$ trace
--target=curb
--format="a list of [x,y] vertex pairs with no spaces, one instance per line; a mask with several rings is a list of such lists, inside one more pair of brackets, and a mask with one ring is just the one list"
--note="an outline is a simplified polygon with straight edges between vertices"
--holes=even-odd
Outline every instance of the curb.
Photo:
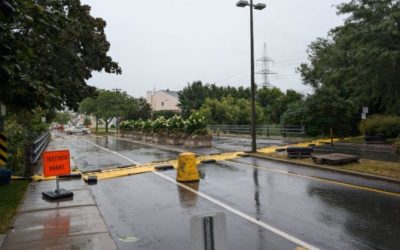
[[322,170],[336,172],[344,174],[356,176],[376,180],[389,182],[397,184],[400,184],[400,180],[388,177],[381,176],[370,174],[364,173],[348,170],[339,169],[331,167],[315,165],[314,164],[304,163],[295,162],[288,160],[284,159],[280,159],[264,155],[261,153],[250,153],[251,156],[263,159],[270,160],[278,162],[288,163],[294,165],[299,165],[304,167],[308,167],[320,169]]

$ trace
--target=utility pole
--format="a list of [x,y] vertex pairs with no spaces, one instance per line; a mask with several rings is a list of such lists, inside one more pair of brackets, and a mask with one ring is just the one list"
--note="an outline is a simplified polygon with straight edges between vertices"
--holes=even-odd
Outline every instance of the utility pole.
[[262,62],[262,67],[261,71],[260,71],[255,74],[261,74],[263,78],[263,86],[266,87],[271,87],[271,83],[269,80],[269,75],[273,74],[277,74],[271,71],[270,70],[270,66],[269,68],[270,63],[274,63],[274,61],[269,57],[268,56],[266,43],[264,43],[264,48],[263,55],[262,57],[257,59],[257,61]]
[[250,8],[250,50],[251,70],[250,75],[251,83],[251,135],[252,139],[251,148],[251,152],[257,152],[256,143],[256,107],[255,103],[256,89],[254,73],[254,43],[253,20],[253,8],[257,10],[263,10],[266,6],[266,4],[261,3],[253,4],[253,0],[250,0],[250,4],[249,2],[244,0],[241,0],[236,3],[237,8],[238,7],[244,7],[249,6]]

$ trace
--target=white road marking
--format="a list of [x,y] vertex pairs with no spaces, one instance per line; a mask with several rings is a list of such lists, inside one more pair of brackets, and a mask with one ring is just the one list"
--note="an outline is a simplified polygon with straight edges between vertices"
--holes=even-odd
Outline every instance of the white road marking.
[[109,152],[118,156],[127,160],[128,161],[137,165],[141,165],[141,163],[134,161],[127,157],[119,153],[106,148],[99,145],[93,142],[86,139],[80,139],[83,140],[91,144],[93,144],[93,145],[102,149],[105,151]]
[[276,228],[246,214],[227,205],[205,194],[195,190],[187,186],[176,181],[165,175],[158,172],[152,172],[155,174],[162,178],[163,178],[189,191],[196,194],[201,197],[208,200],[213,203],[239,216],[270,231],[292,242],[311,250],[315,250],[320,248],[318,248],[282,231]]
[[[151,172],[154,174],[191,192],[229,211],[249,221],[286,239],[294,243],[306,248],[310,250],[318,250],[318,248],[295,237],[276,228],[246,214],[217,200],[201,192],[195,190],[187,186],[176,181],[165,175],[158,172]],[[108,152],[112,153],[133,163],[140,166],[140,163],[136,162],[125,156],[109,149],[103,147],[93,142],[86,139],[80,139],[87,142]]]

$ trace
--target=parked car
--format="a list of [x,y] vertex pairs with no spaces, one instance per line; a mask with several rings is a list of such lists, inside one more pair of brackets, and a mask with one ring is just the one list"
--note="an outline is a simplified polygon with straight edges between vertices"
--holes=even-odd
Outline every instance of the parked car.
[[70,128],[66,129],[65,128],[65,132],[70,135],[73,134],[86,134],[90,133],[90,129],[87,128],[82,126],[77,126],[73,127]]

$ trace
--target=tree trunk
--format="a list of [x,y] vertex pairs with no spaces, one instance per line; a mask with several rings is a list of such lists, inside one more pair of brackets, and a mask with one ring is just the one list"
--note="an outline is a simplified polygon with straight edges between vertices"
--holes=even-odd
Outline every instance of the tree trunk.
[[98,123],[99,119],[96,115],[96,133],[98,133]]
[[108,133],[108,126],[110,122],[111,122],[113,118],[112,118],[109,120],[106,119],[106,133]]
[[116,117],[116,134],[120,133],[119,132],[119,117]]

